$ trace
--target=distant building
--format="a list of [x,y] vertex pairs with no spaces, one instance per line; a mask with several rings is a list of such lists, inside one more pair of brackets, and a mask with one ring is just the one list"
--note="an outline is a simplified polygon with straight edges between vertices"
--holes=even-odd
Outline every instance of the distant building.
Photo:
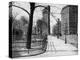
[[44,22],[44,27],[43,25],[44,32],[48,33],[49,35],[49,27],[50,29],[49,24],[49,18],[48,20],[49,16],[48,11],[47,9],[43,9],[43,13],[42,11],[43,15],[42,21]]
[[76,5],[68,5],[64,7],[61,12],[61,33],[64,34],[77,34],[77,30],[78,26],[77,27],[78,19],[78,6]]
[[[48,35],[48,10],[47,9],[43,9],[42,13],[43,15],[42,19],[38,19],[36,23],[36,33]],[[34,32],[35,32],[35,31],[34,30]]]
[[43,9],[43,13],[42,11],[43,15],[43,21],[47,23],[48,26],[48,10],[47,9]]
[[47,8],[46,6],[44,10],[43,8],[43,21],[48,24],[47,25],[48,34],[50,34],[50,6],[47,6]]

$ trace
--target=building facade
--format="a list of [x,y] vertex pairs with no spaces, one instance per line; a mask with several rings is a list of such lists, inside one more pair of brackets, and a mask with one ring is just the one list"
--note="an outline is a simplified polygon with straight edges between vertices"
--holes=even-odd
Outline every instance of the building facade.
[[77,34],[77,29],[78,17],[78,6],[76,5],[68,5],[64,7],[61,12],[61,33],[64,34]]

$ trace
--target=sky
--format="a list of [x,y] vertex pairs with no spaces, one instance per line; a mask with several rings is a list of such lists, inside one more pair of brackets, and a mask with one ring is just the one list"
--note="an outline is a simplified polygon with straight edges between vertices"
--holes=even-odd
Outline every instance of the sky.
[[[51,33],[52,31],[52,27],[57,23],[55,19],[59,18],[61,21],[61,14],[60,14],[63,7],[67,5],[52,4],[47,3],[49,4],[46,3],[42,4],[43,3],[36,3],[36,6],[40,5],[45,6],[50,5],[50,13],[51,11],[52,15],[50,15],[50,23]],[[13,7],[12,10],[13,17],[14,15],[17,20],[18,20],[22,17],[20,16],[25,16],[25,19],[26,17],[29,21],[29,15],[22,10],[16,7]],[[42,10],[45,8],[41,7],[39,7],[35,9],[33,17],[33,25],[36,25],[36,21],[39,19],[42,19],[43,15],[42,17]],[[15,1],[13,4],[24,8],[25,9],[29,12],[30,12],[30,4],[26,2],[23,2]],[[55,17],[55,18],[52,16],[53,14]]]

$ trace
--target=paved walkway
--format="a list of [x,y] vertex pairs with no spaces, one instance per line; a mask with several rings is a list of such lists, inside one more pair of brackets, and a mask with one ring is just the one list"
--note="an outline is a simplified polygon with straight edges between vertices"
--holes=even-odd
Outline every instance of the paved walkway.
[[[72,34],[70,35],[66,35],[67,44],[68,43],[69,43],[73,45],[78,48],[78,36],[76,34]],[[65,40],[65,35],[63,35],[59,37],[60,39]]]
[[[48,36],[48,42],[47,51],[45,53],[38,55],[37,56],[38,57],[42,57],[46,56],[44,57],[49,56],[57,56],[70,55],[77,55],[78,54],[77,49],[77,48],[70,44],[65,44],[65,41],[64,41],[60,39],[56,39],[58,38],[53,36]],[[36,57],[36,56],[35,56],[35,57]]]

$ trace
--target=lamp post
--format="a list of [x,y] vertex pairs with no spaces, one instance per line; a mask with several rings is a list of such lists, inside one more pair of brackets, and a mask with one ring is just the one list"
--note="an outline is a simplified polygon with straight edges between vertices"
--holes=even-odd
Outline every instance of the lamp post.
[[66,34],[67,32],[67,23],[65,23],[65,45],[67,42]]

